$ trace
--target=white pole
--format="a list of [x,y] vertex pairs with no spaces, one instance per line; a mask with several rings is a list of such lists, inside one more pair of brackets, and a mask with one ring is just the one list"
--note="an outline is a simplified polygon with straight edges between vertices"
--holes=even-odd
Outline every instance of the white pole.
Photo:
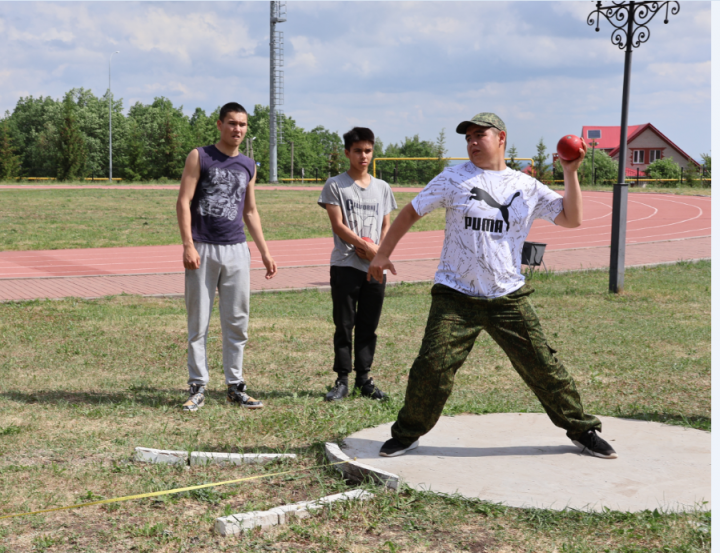
[[109,64],[109,182],[112,182],[112,116],[112,107],[113,99],[111,89],[111,65],[112,57],[115,53],[119,53],[119,51],[116,51],[111,54]]

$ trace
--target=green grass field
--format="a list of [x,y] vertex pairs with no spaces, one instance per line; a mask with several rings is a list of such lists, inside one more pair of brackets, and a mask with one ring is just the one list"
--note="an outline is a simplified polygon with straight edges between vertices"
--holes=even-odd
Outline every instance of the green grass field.
[[[178,244],[180,241],[175,212],[177,193],[172,190],[58,190],[0,190],[0,241],[2,250],[33,250]],[[318,191],[257,191],[256,195],[266,240],[326,237],[332,234],[326,213],[317,205]],[[416,223],[411,231],[440,230],[444,229],[444,212],[437,210]],[[400,192],[394,195],[400,209],[417,194],[411,192]],[[632,193],[648,193],[651,189],[631,189]],[[683,189],[661,189],[681,193]],[[698,189],[687,189],[687,193],[698,193]],[[393,220],[398,213],[397,209],[392,215]]]
[[[266,402],[264,410],[251,412],[228,407],[224,401],[218,313],[213,316],[209,343],[210,391],[207,405],[195,415],[183,414],[179,407],[185,398],[186,354],[185,308],[182,300],[120,296],[96,300],[71,299],[0,304],[0,414],[0,515],[234,478],[296,467],[311,468],[308,472],[179,495],[0,521],[0,552],[202,551],[485,552],[694,552],[710,550],[710,513],[591,513],[508,508],[479,501],[414,492],[381,493],[367,503],[335,507],[293,525],[224,539],[211,532],[215,517],[316,498],[348,488],[332,468],[313,468],[323,462],[322,443],[340,440],[359,429],[393,420],[400,406],[409,368],[419,346],[430,301],[428,285],[402,285],[388,289],[373,372],[378,383],[392,398],[381,404],[360,398],[327,405],[321,399],[333,379],[331,302],[329,294],[314,291],[253,296],[245,370],[251,394]],[[608,295],[605,271],[536,276],[533,301],[551,343],[575,378],[587,410],[598,415],[635,418],[710,430],[710,262],[627,270],[623,295]],[[456,389],[443,413],[541,412],[541,408],[496,345],[483,334],[456,380]],[[135,446],[234,452],[295,452],[300,460],[269,467],[194,467],[190,469],[138,464],[130,461]]]
[[[179,244],[180,240],[175,211],[177,196],[176,191],[156,190],[89,190],[0,190],[0,241],[3,250],[32,250]],[[318,191],[257,191],[256,196],[266,239],[273,240],[325,237],[331,236],[330,222],[325,211],[317,205]],[[416,224],[413,230],[441,230],[444,226],[444,213],[438,210]],[[414,197],[415,193],[397,193],[395,198],[400,208]]]

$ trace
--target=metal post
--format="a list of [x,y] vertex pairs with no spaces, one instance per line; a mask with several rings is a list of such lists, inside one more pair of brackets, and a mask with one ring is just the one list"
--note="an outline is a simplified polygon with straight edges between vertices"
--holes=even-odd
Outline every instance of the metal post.
[[684,168],[682,166],[681,168],[680,185],[684,184],[683,183]]
[[270,6],[270,101],[269,124],[270,128],[269,147],[269,183],[277,184],[278,180],[277,167],[278,121],[278,113],[277,106],[283,104],[283,73],[280,69],[283,64],[283,53],[282,34],[276,31],[276,24],[285,22],[284,14],[285,2],[271,1]]
[[291,150],[291,164],[290,173],[291,183],[294,178],[294,142],[290,142]]
[[602,7],[602,1],[597,1],[595,10],[588,15],[587,24],[595,27],[597,33],[600,29],[600,17],[604,17],[614,29],[611,34],[612,43],[625,50],[625,62],[623,82],[623,89],[618,179],[613,191],[613,202],[610,263],[610,291],[616,293],[622,291],[624,284],[625,247],[627,214],[627,187],[625,174],[627,159],[627,122],[628,116],[632,50],[648,40],[650,35],[648,24],[658,13],[665,11],[664,24],[668,23],[669,14],[675,15],[679,13],[680,7],[676,0],[654,0],[646,1],[640,0],[627,3],[620,1],[613,1],[611,5]]
[[592,186],[596,185],[595,184],[595,176],[594,159],[594,155],[595,147],[597,143],[594,141],[591,143],[592,149],[591,157],[592,167],[591,173],[592,177]]
[[119,53],[119,51],[116,51],[111,54],[109,64],[109,130],[109,182],[112,182],[113,178],[112,177],[112,110],[113,98],[111,88],[111,65],[112,57],[115,53]]
[[[627,205],[628,191],[625,179],[627,156],[627,132],[632,56],[632,38],[627,41],[625,56],[625,62],[623,84],[621,123],[621,136],[619,154],[619,161],[618,182],[614,185],[613,200],[611,238],[609,290],[614,293],[622,292],[624,285],[625,255],[627,216]],[[629,6],[628,37],[632,37],[634,2],[631,1]]]

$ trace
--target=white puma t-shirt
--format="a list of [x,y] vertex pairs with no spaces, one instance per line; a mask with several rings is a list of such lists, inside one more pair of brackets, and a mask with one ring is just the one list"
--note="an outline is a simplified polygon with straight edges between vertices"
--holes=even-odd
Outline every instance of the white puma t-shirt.
[[438,208],[446,208],[445,237],[440,261],[435,277],[435,283],[440,283],[470,296],[496,298],[517,291],[526,281],[521,272],[521,256],[523,244],[535,219],[540,218],[552,222],[563,209],[563,197],[527,174],[507,168],[502,171],[486,171],[469,162],[448,168],[435,178],[413,199],[412,206],[421,217]]

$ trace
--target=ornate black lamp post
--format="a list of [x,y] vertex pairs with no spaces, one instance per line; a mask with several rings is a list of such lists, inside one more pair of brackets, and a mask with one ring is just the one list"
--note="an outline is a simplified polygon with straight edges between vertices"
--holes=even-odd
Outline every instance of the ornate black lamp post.
[[680,9],[678,1],[646,1],[614,2],[610,5],[602,7],[602,2],[598,1],[595,9],[588,17],[587,22],[590,26],[595,25],[595,29],[598,33],[601,14],[614,28],[611,35],[612,43],[625,50],[625,60],[623,86],[618,183],[614,185],[613,199],[609,290],[614,293],[621,292],[624,286],[625,250],[627,214],[627,185],[625,181],[625,175],[627,156],[627,133],[632,51],[649,40],[650,31],[647,25],[659,11],[665,11],[664,23],[667,24],[669,14],[676,15]]

